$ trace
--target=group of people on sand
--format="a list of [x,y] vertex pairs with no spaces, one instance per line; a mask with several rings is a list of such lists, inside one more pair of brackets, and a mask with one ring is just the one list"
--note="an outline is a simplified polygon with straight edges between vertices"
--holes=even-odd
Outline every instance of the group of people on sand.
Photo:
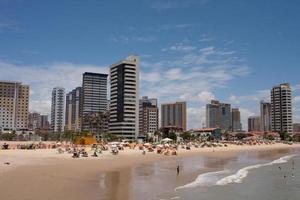
[[10,149],[9,148],[9,144],[5,143],[4,143],[1,148],[1,149],[6,150]]

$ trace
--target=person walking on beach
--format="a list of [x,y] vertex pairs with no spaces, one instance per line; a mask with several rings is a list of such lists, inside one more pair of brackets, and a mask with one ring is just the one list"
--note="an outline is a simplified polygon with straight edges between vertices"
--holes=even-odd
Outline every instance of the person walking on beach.
[[179,169],[180,171],[179,166],[179,164],[177,167],[177,175],[179,175]]

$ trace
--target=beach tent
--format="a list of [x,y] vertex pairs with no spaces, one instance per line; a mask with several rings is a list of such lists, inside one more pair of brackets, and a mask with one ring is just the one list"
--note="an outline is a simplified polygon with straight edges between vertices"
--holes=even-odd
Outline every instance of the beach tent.
[[169,138],[165,138],[161,141],[164,142],[169,142],[173,140]]

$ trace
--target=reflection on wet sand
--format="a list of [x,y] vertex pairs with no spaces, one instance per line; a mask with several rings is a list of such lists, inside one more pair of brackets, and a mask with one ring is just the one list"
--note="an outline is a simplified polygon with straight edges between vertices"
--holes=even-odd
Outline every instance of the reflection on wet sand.
[[121,169],[123,170],[104,173],[103,172],[100,176],[99,184],[100,190],[100,199],[106,200],[107,199],[113,200],[126,199],[131,199],[131,195],[132,183],[131,178],[132,180],[131,169]]

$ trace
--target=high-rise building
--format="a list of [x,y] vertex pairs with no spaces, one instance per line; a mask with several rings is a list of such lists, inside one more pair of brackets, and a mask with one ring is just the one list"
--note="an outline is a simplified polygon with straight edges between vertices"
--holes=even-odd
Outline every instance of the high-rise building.
[[29,85],[24,85],[20,82],[4,81],[0,81],[0,130],[24,130],[28,129],[28,125],[29,95]]
[[60,132],[64,130],[65,118],[65,89],[60,87],[54,87],[52,91],[52,95],[51,114],[51,130],[54,132]]
[[111,87],[110,110],[110,114],[109,129],[110,133],[115,134],[121,137],[126,138],[133,139],[137,138],[139,131],[139,58],[136,56],[129,56],[127,59],[114,64],[110,68],[110,83]]
[[89,72],[85,72],[83,75],[82,92],[82,130],[91,130],[92,128],[88,119],[89,119],[91,115],[94,115],[98,113],[103,113],[107,111],[107,80],[108,74],[93,73]]
[[254,131],[260,131],[260,117],[258,116],[252,116],[248,118],[248,130],[249,132]]
[[158,130],[159,110],[157,106],[157,99],[153,99],[155,98],[150,99],[146,96],[139,100],[139,132],[140,134],[153,133],[157,130]]
[[271,103],[262,101],[260,103],[260,125],[261,131],[266,132],[272,131],[271,130]]
[[240,112],[238,108],[232,108],[232,130],[233,132],[237,131],[241,131],[242,130],[242,126],[241,121]]
[[289,84],[288,83],[284,83],[279,85],[272,88],[271,93],[271,122],[272,131],[279,132],[286,132],[290,134],[293,132],[292,111],[292,92]]
[[39,113],[35,112],[31,113],[29,113],[28,122],[28,128],[31,130],[36,130],[41,128],[41,115]]
[[48,119],[48,115],[41,115],[41,129],[48,130],[50,127],[49,120]]
[[211,104],[206,104],[206,126],[209,128],[220,128],[223,130],[228,131],[232,130],[231,113],[231,105],[226,103],[220,103],[219,101],[213,100],[212,99]]
[[76,132],[80,132],[81,130],[81,125],[82,105],[82,89],[81,87],[77,87],[77,88],[73,90],[66,95],[66,106],[65,129],[67,130],[71,130]]
[[170,126],[174,126],[175,127],[180,128],[184,131],[186,131],[187,126],[186,123],[186,102],[175,102],[177,103],[173,103],[163,104],[161,106],[161,126],[162,128]]

